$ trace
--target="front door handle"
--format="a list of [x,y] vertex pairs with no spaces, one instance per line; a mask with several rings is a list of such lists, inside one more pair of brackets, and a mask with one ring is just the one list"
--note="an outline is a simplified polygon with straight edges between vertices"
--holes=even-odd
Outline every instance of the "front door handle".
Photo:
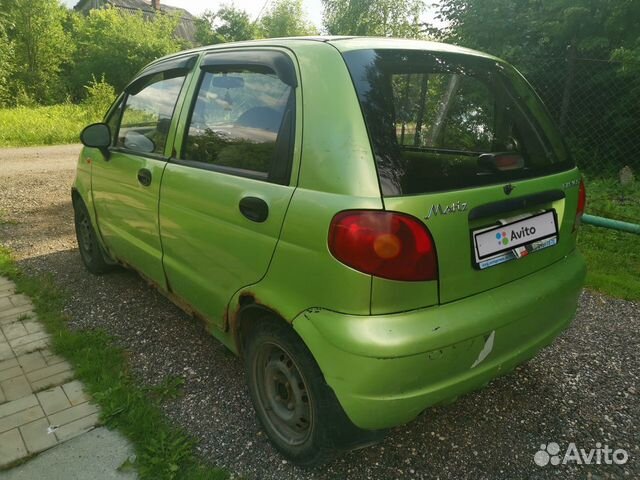
[[267,220],[269,212],[268,204],[262,199],[255,197],[248,196],[241,199],[239,204],[239,208],[242,214],[248,219],[257,223],[261,223]]
[[137,178],[140,184],[144,186],[148,186],[151,184],[152,180],[152,176],[151,172],[147,169],[143,168],[139,170],[137,174]]

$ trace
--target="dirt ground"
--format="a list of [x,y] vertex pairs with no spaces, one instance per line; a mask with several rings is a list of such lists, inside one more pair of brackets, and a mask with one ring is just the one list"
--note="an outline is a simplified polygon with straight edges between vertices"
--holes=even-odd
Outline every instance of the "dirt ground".
[[[105,328],[129,352],[132,369],[143,384],[156,384],[172,374],[185,378],[184,396],[163,406],[169,420],[192,434],[197,441],[197,450],[204,460],[227,468],[236,475],[254,479],[438,479],[593,478],[640,478],[640,304],[584,291],[576,321],[557,341],[528,363],[476,393],[470,394],[450,405],[432,409],[408,425],[394,429],[383,443],[360,451],[347,453],[322,470],[302,470],[285,462],[270,445],[256,421],[244,381],[242,363],[206,333],[202,328],[132,272],[122,271],[99,277],[88,274],[81,264],[74,236],[70,192],[79,145],[0,150],[0,243],[14,251],[22,267],[31,273],[52,274],[69,295],[66,310],[73,328]],[[625,449],[630,457],[625,465],[536,465],[533,455],[550,442],[558,443],[563,454],[571,443],[587,451],[606,445],[614,449]]]

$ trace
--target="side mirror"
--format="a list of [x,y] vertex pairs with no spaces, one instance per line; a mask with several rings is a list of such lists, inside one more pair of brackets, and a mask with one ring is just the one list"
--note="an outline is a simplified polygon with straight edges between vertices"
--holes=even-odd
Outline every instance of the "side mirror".
[[109,155],[108,147],[111,145],[111,135],[110,128],[107,124],[101,123],[96,123],[88,126],[83,130],[80,136],[81,142],[87,147],[99,149],[104,156],[108,159]]

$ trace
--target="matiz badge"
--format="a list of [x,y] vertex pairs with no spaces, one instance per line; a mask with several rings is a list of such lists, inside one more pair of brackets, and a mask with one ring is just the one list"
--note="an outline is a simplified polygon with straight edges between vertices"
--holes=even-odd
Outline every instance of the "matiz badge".
[[441,204],[433,204],[424,220],[429,220],[432,216],[443,215],[447,215],[453,213],[458,213],[466,211],[468,208],[468,203],[464,202],[456,201],[449,205],[447,205],[443,208]]

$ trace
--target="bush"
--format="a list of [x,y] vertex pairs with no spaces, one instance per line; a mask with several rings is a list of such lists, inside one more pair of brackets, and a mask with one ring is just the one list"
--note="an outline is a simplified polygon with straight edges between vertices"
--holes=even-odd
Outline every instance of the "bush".
[[153,20],[146,20],[140,12],[125,13],[115,8],[91,10],[88,16],[74,15],[72,37],[75,44],[80,46],[74,56],[74,69],[69,75],[70,87],[73,96],[80,97],[88,80],[94,75],[113,85],[116,91],[121,91],[135,74],[150,61],[182,49],[185,45],[174,37],[174,33],[180,20],[177,16],[167,15],[156,15]]
[[116,97],[115,88],[105,81],[104,74],[98,81],[93,74],[91,81],[84,87],[86,91],[86,97],[83,103],[88,117],[88,121],[99,121],[104,115],[115,99]]

